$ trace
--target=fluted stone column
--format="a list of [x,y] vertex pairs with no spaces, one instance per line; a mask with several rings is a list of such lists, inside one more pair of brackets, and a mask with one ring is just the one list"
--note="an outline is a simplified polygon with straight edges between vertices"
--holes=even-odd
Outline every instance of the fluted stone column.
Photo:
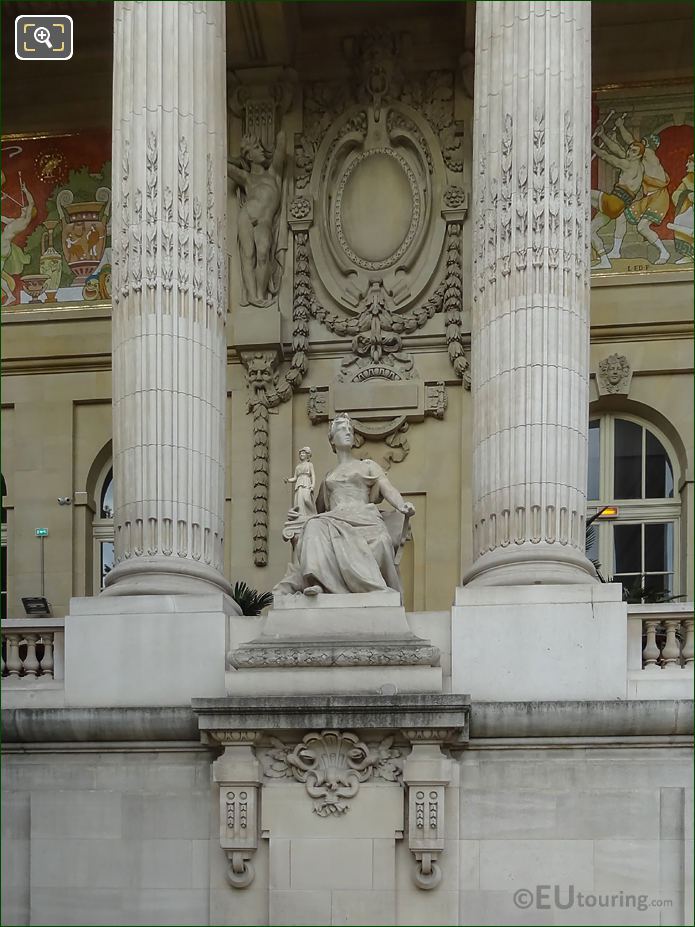
[[588,412],[589,280],[590,2],[496,2],[476,5],[474,156],[474,256],[472,350],[472,386],[474,410],[474,564],[463,582],[493,585],[594,581],[595,571],[584,555]]
[[226,174],[225,11],[223,2],[167,2],[115,2],[113,149],[113,419],[116,566],[107,578],[105,594],[231,591],[223,576],[226,331]]

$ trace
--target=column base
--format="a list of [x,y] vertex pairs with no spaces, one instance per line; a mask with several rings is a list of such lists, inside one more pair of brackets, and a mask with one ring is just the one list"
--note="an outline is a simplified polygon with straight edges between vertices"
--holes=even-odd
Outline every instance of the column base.
[[227,595],[232,596],[232,585],[216,570],[204,564],[184,558],[173,560],[154,557],[140,557],[135,559],[121,561],[108,575],[101,596],[120,596],[208,594],[222,592]]
[[487,552],[477,559],[473,565],[463,576],[463,585],[488,586],[575,584],[593,584],[599,582],[594,566],[583,553],[574,548],[540,542],[535,544],[528,542],[521,545],[512,545]]

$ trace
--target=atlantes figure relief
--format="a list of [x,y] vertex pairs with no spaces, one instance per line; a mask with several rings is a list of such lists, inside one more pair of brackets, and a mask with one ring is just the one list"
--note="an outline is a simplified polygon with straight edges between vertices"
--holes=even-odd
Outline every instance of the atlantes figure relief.
[[279,289],[287,246],[286,223],[281,221],[284,199],[285,134],[281,130],[277,136],[274,153],[267,151],[257,136],[248,134],[242,138],[239,158],[228,160],[228,176],[237,187],[240,205],[237,231],[241,272],[244,294],[244,305],[267,306],[274,301]]

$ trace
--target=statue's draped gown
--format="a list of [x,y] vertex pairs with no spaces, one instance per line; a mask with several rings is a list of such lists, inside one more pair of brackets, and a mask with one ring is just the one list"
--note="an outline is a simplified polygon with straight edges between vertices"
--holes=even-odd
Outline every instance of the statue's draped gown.
[[288,567],[287,574],[273,591],[279,595],[297,593],[312,585],[320,585],[327,593],[361,593],[388,590],[402,591],[395,563],[393,543],[377,505],[380,500],[378,481],[386,476],[382,468],[372,460],[355,460],[338,466],[327,475],[319,490],[317,501],[317,514],[307,518],[296,547],[294,560]]

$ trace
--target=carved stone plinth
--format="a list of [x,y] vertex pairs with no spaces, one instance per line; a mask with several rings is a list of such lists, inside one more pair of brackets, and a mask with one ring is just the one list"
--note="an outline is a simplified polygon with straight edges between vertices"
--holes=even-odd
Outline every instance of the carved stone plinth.
[[398,604],[399,594],[387,592],[348,596],[328,595],[287,597],[278,599],[278,606],[269,612],[260,636],[228,653],[227,693],[271,692],[276,693],[353,692],[380,693],[441,691],[440,651],[430,641],[417,637],[409,628],[404,608]]

